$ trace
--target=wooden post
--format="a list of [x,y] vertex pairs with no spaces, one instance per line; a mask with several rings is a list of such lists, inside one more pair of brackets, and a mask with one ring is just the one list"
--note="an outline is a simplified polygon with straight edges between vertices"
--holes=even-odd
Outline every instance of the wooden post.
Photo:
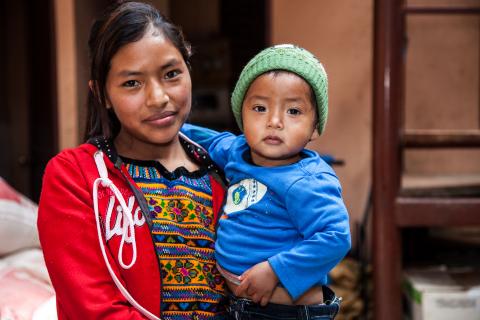
[[403,34],[403,28],[402,0],[375,0],[374,17],[374,58],[373,101],[374,105],[373,126],[373,267],[374,293],[374,309],[375,319],[402,320],[401,293],[401,238],[400,231],[395,222],[395,203],[400,185],[401,163],[400,138],[402,119],[401,109],[403,102],[402,90],[403,86],[403,58],[402,54]]
[[75,26],[75,5],[74,0],[54,0],[55,33],[56,37],[55,42],[56,66],[58,117],[58,144],[60,150],[67,148],[76,146],[79,140],[78,133],[77,79],[77,62],[75,41],[76,37]]

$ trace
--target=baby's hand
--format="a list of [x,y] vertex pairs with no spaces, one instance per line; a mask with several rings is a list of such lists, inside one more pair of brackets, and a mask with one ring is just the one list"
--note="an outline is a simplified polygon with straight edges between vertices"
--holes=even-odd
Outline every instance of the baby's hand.
[[265,306],[269,301],[278,282],[278,278],[267,261],[263,262],[259,263],[246,271],[240,276],[241,284],[236,288],[235,293],[236,296],[248,296],[253,301],[263,306]]

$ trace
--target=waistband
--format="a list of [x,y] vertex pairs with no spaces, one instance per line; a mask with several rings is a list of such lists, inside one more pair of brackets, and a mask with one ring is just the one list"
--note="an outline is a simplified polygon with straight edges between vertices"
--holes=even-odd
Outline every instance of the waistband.
[[240,282],[239,276],[224,269],[217,263],[216,265],[217,269],[224,278],[232,283],[236,285],[240,285],[241,281]]
[[323,316],[328,316],[333,318],[338,312],[341,298],[336,297],[334,292],[327,286],[322,286],[322,289],[325,303],[312,305],[285,305],[269,303],[265,306],[262,306],[250,300],[251,299],[240,298],[230,295],[230,302],[228,308],[228,312],[235,317],[235,314],[246,312],[249,312],[257,314],[263,314],[275,316],[276,315],[282,315],[282,318],[289,318],[298,319],[296,318],[309,319],[310,317]]

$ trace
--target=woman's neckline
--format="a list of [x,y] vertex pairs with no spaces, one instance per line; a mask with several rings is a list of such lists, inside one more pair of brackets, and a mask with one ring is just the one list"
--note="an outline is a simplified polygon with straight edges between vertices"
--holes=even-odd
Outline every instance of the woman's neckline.
[[205,175],[207,168],[203,164],[199,162],[195,155],[194,149],[190,147],[187,142],[179,137],[181,146],[185,152],[187,157],[192,161],[197,164],[199,168],[197,170],[189,171],[185,166],[181,164],[172,171],[168,170],[159,160],[145,160],[135,159],[128,157],[120,155],[119,156],[125,164],[126,163],[136,165],[142,167],[154,167],[159,171],[161,175],[169,180],[174,180],[182,176],[193,178],[199,178]]
[[141,167],[156,168],[159,172],[161,176],[166,178],[169,180],[173,180],[177,179],[182,176],[193,178],[200,178],[206,174],[207,170],[204,166],[200,166],[199,169],[193,171],[189,171],[185,166],[181,165],[176,168],[172,171],[170,171],[164,166],[163,166],[161,162],[156,160],[143,160],[133,159],[119,155],[119,156],[125,164],[128,164]]
[[176,179],[176,174],[182,174],[188,177],[197,178],[211,171],[220,174],[219,170],[211,160],[205,150],[181,134],[179,136],[181,144],[189,158],[193,160],[199,166],[199,170],[188,171],[185,167],[181,168],[181,165],[171,172],[164,167],[159,161],[153,160],[142,160],[125,157],[120,156],[114,145],[112,140],[101,136],[93,137],[88,140],[88,143],[94,145],[100,150],[102,150],[115,165],[118,169],[125,162],[123,161],[142,166],[156,167],[162,175],[170,179]]

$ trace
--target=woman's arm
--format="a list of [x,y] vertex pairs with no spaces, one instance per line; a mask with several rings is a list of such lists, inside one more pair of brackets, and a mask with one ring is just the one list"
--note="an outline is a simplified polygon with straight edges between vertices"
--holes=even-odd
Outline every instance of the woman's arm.
[[[39,234],[46,264],[56,295],[58,312],[61,318],[76,319],[145,319],[142,315],[126,301],[114,283],[107,269],[99,246],[90,190],[91,186],[88,185],[79,168],[72,159],[60,155],[51,160],[46,168],[39,207],[38,226]],[[113,258],[109,256],[113,268],[118,276],[118,270]]]

